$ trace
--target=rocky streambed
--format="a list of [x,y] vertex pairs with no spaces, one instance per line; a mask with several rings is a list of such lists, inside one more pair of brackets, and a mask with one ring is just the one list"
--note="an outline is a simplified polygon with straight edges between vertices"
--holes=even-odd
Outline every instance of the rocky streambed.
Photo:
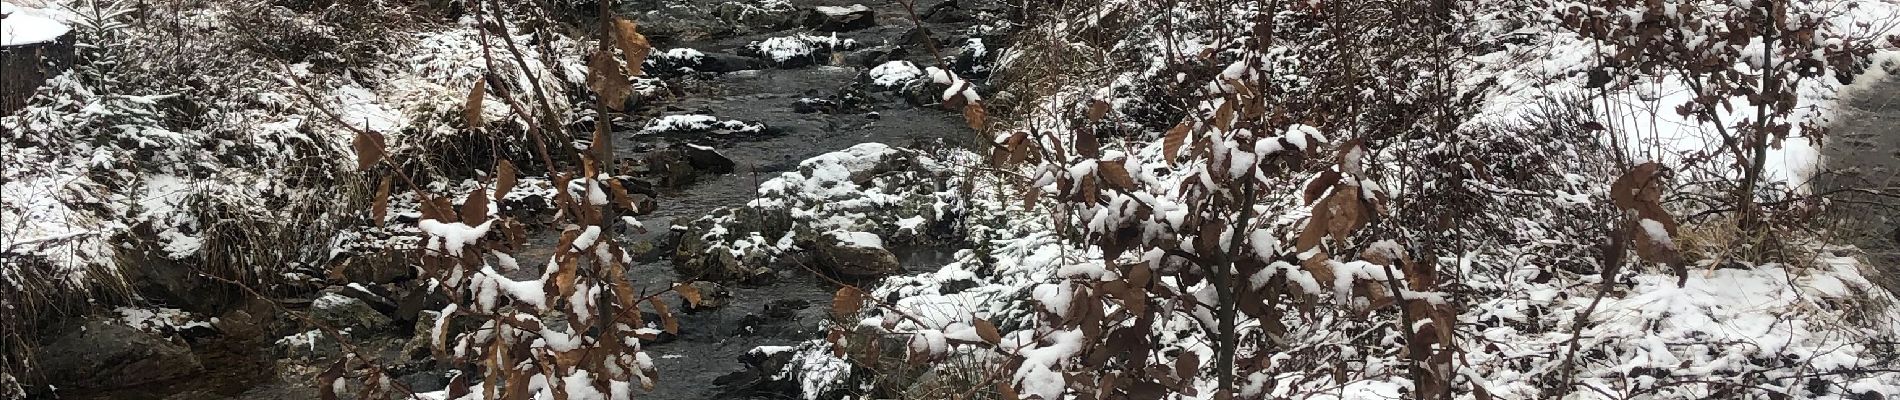
[[[905,3],[820,0],[741,2],[695,1],[639,1],[617,5],[620,13],[637,19],[655,47],[647,70],[668,88],[639,101],[630,117],[614,120],[616,147],[652,188],[658,211],[640,218],[649,231],[624,237],[643,259],[629,274],[650,291],[678,282],[704,281],[710,305],[681,313],[681,332],[646,346],[662,377],[649,399],[776,398],[799,395],[795,387],[762,384],[770,378],[747,353],[759,346],[786,346],[821,337],[835,278],[866,280],[933,269],[958,249],[953,243],[928,239],[951,219],[939,193],[955,184],[931,172],[946,169],[944,157],[929,154],[967,145],[972,136],[961,116],[935,105],[942,90],[923,77],[925,66],[945,64],[965,78],[983,77],[992,57],[985,44],[1000,45],[1002,6],[989,0],[924,0],[914,5],[921,29]],[[57,380],[72,383],[42,395],[65,399],[316,399],[312,376],[345,352],[335,340],[309,326],[311,321],[338,328],[415,391],[437,390],[447,383],[446,368],[427,356],[428,299],[387,289],[404,271],[349,272],[350,283],[275,302],[237,300],[212,317],[144,307],[63,329],[46,346]],[[786,173],[812,187],[860,187],[903,203],[858,202],[860,207],[903,211],[859,213],[864,220],[845,225],[795,221],[784,208],[762,213],[745,206],[771,194],[794,203],[861,199],[862,194],[836,193],[815,197],[784,191],[761,195],[760,186]],[[829,250],[756,258],[703,257],[734,245],[734,237],[707,236],[709,231],[734,223],[764,226],[782,245]],[[848,237],[873,231],[885,252],[856,254]],[[838,273],[836,265],[850,265],[875,272]],[[840,151],[860,159],[838,160],[826,154]],[[836,165],[805,161],[825,154]]]

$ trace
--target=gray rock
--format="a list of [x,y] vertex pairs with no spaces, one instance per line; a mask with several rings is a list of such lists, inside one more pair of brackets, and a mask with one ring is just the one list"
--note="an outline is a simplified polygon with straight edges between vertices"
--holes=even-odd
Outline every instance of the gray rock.
[[861,4],[855,4],[850,6],[837,7],[833,6],[822,6],[806,10],[802,14],[801,20],[804,27],[824,32],[839,32],[859,30],[876,26],[876,13],[870,8]]
[[700,299],[697,305],[688,305],[685,309],[692,311],[714,309],[723,307],[729,303],[732,297],[731,292],[722,285],[718,283],[709,281],[694,281],[688,284],[696,289],[700,296]]
[[723,2],[712,7],[711,14],[726,23],[734,25],[741,25],[752,28],[766,30],[780,30],[793,27],[797,13],[787,7],[781,9],[770,5],[752,4],[756,2]]
[[[419,312],[416,322],[412,325],[411,336],[404,344],[401,351],[404,357],[410,359],[426,359],[432,355],[436,339],[432,337],[434,325],[440,317],[440,312],[432,310]],[[453,335],[453,331],[448,334]]]
[[396,282],[414,277],[415,272],[408,257],[396,252],[392,254],[372,254],[349,257],[336,268],[343,268],[343,275],[348,281],[369,284],[379,284]]
[[187,346],[131,327],[102,321],[91,321],[47,343],[38,353],[38,371],[54,386],[66,388],[104,389],[128,387],[185,377],[203,371],[203,366]]
[[308,313],[310,317],[335,329],[342,330],[346,329],[357,332],[388,330],[393,320],[362,300],[342,293],[338,290],[327,290],[324,294],[312,302]]
[[283,359],[300,360],[321,360],[334,359],[342,354],[342,346],[332,337],[319,330],[312,329],[287,335],[276,339],[271,349],[274,354]]
[[956,0],[947,0],[928,7],[924,13],[923,18],[926,22],[941,23],[955,23],[968,22],[974,19],[972,11],[960,6]]
[[[753,233],[758,232],[758,239],[782,237],[792,226],[792,217],[787,210],[762,210],[750,208],[721,208],[693,222],[681,232],[673,256],[674,270],[682,277],[720,282],[753,281],[775,277],[768,266],[774,257],[759,243],[754,243]],[[741,227],[750,231],[736,232],[728,229],[719,234],[708,233],[723,225],[729,227]]]
[[693,65],[692,68],[701,72],[726,73],[747,70],[757,70],[766,68],[767,64],[763,59],[738,55],[729,53],[705,52],[703,56],[698,59],[698,63]]
[[[199,262],[175,260],[166,257],[162,251],[149,250],[121,251],[133,258],[125,265],[137,265],[139,268],[125,268],[126,278],[136,292],[143,298],[196,313],[217,313],[239,299],[237,290],[225,284],[207,278],[201,274]],[[149,245],[153,244],[142,240],[131,240],[134,244]]]
[[733,160],[721,154],[713,148],[688,144],[683,146],[682,149],[689,164],[698,170],[718,174],[726,174],[731,173],[735,170],[736,164]]
[[871,68],[889,61],[901,60],[908,55],[908,51],[903,47],[892,45],[883,45],[881,46],[874,46],[850,52],[845,55],[846,62],[850,65],[854,65],[866,68]]
[[884,276],[901,271],[901,265],[893,253],[882,246],[882,239],[875,234],[866,232],[833,231],[819,237],[814,250],[821,265],[840,276],[848,278],[871,278]]

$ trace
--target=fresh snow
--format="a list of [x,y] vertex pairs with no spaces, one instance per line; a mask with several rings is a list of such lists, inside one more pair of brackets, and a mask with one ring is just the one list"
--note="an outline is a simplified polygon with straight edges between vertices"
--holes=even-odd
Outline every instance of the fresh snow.
[[70,32],[71,28],[49,11],[35,8],[22,7],[6,2],[0,2],[0,15],[6,16],[0,23],[0,46],[17,46],[54,41]]
[[874,85],[887,88],[904,86],[917,80],[925,74],[912,62],[899,60],[897,61],[889,61],[872,68],[867,73]]

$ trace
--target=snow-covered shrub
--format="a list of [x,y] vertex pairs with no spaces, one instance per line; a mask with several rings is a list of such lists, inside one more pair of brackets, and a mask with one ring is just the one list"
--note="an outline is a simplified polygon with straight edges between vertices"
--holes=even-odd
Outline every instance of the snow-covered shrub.
[[[1619,163],[1617,143],[1603,135],[1609,111],[1578,101],[1593,92],[1564,90],[1589,78],[1559,72],[1587,66],[1588,47],[1576,47],[1538,2],[1471,2],[1447,8],[1382,1],[1259,4],[1112,2],[1059,15],[1048,40],[1023,40],[1002,55],[1010,109],[991,154],[1006,172],[975,180],[1017,190],[977,191],[969,206],[972,227],[978,248],[931,275],[892,278],[866,291],[840,290],[829,345],[806,348],[800,354],[831,352],[857,365],[852,374],[876,373],[882,361],[845,354],[873,331],[911,344],[909,364],[926,366],[960,355],[991,354],[1005,379],[991,394],[1004,398],[1300,398],[1880,398],[1893,396],[1900,375],[1881,367],[1894,361],[1893,337],[1892,297],[1858,276],[1863,265],[1824,250],[1814,269],[1777,264],[1701,264],[1716,269],[1660,272],[1625,255],[1631,242],[1645,261],[1677,243],[1657,164]],[[1015,60],[1053,60],[1047,42],[1108,55],[1104,64],[1078,60],[1068,69],[1006,65]],[[880,396],[855,376],[807,377],[803,385]],[[1303,155],[1272,163],[1278,151]]]
[[[139,299],[195,309],[215,307],[227,288],[197,277],[199,273],[254,285],[261,290],[300,290],[325,278],[344,227],[358,223],[376,182],[338,172],[351,167],[349,127],[387,130],[398,153],[471,154],[460,108],[471,87],[487,73],[493,90],[536,94],[529,82],[553,89],[577,84],[583,74],[574,40],[519,31],[514,40],[540,39],[543,45],[520,46],[527,62],[484,67],[480,39],[471,29],[445,29],[411,18],[402,6],[388,4],[372,7],[280,7],[223,1],[145,3],[114,1],[52,2],[50,12],[71,24],[80,48],[74,69],[47,82],[26,109],[0,119],[5,187],[0,219],[14,226],[0,231],[6,254],[0,258],[0,317],[10,353],[2,363],[9,372],[26,369],[27,321],[51,321],[55,310],[85,312],[85,307],[47,307],[53,302],[113,304],[128,299],[125,279],[184,277],[188,286],[151,285],[164,290],[138,293]],[[417,167],[469,172],[463,159],[417,157]],[[537,108],[568,111],[570,96],[522,97]],[[502,120],[509,107],[498,100],[482,110],[484,119]],[[497,133],[521,135],[526,123],[497,126]],[[331,41],[296,49],[281,41],[300,39]]]
[[[1726,192],[1730,203],[1713,208],[1732,211],[1741,230],[1758,230],[1770,223],[1757,204],[1761,198],[1785,198],[1799,193],[1803,175],[1811,173],[1816,155],[1793,160],[1769,154],[1790,141],[1817,143],[1827,130],[1826,95],[1838,86],[1828,78],[1852,79],[1875,51],[1900,47],[1900,32],[1892,32],[1891,20],[1900,13],[1892,4],[1862,4],[1856,1],[1798,1],[1776,2],[1710,0],[1673,3],[1665,6],[1635,1],[1615,1],[1589,5],[1552,6],[1563,27],[1599,46],[1586,88],[1640,85],[1634,77],[1645,77],[1686,93],[1667,93],[1652,102],[1649,121],[1665,118],[1681,126],[1655,129],[1658,136],[1712,135],[1710,140],[1694,140],[1673,156],[1677,169],[1696,172],[1696,182],[1709,182],[1708,192]],[[1749,250],[1768,246],[1756,237],[1733,244]],[[1778,180],[1792,185],[1772,192],[1765,189]]]

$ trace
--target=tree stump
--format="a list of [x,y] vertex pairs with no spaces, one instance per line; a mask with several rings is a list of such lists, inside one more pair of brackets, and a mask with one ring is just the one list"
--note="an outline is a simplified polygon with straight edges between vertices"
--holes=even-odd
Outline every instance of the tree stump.
[[[11,114],[25,107],[36,91],[44,82],[70,68],[75,56],[75,41],[70,31],[65,31],[54,40],[43,40],[14,43],[0,42],[0,115]],[[45,18],[35,15],[28,15],[16,8],[8,7],[5,19],[0,20],[0,29],[10,29],[28,25],[24,21],[29,18]]]

